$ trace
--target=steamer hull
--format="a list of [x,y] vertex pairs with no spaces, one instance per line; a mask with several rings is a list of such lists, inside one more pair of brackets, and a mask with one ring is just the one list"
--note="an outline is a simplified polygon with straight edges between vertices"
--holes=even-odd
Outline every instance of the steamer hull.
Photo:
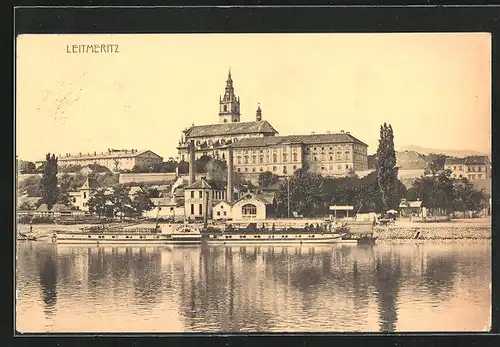
[[168,233],[163,233],[156,229],[132,230],[102,230],[80,231],[55,231],[52,237],[52,241],[58,244],[78,244],[111,245],[140,245],[163,244],[189,244],[202,242],[202,235],[199,229],[182,226]]

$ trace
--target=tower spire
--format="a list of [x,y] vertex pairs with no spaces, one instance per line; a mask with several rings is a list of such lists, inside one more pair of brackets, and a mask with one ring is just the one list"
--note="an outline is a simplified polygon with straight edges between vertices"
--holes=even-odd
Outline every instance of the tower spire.
[[220,104],[220,110],[219,114],[220,118],[220,122],[226,123],[229,122],[240,122],[240,107],[239,98],[235,95],[231,73],[231,68],[229,67],[228,75],[224,94],[222,98],[219,102]]
[[256,113],[256,121],[258,122],[262,120],[262,111],[260,107],[260,103],[259,101],[258,106]]

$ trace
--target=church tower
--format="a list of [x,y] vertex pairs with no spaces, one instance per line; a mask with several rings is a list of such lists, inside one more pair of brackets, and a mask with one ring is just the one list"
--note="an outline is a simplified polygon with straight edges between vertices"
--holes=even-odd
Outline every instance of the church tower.
[[227,78],[224,97],[220,98],[220,108],[219,115],[220,123],[240,122],[240,101],[239,97],[236,97],[234,92],[233,81],[231,77],[231,70],[229,70],[228,78]]

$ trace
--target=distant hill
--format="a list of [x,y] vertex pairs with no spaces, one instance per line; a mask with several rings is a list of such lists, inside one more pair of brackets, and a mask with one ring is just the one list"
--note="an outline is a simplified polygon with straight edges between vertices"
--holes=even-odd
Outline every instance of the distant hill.
[[399,147],[399,151],[402,152],[407,151],[416,152],[420,154],[427,155],[432,153],[439,154],[443,154],[450,157],[463,157],[473,155],[487,155],[491,157],[489,153],[485,153],[477,151],[464,149],[443,149],[429,148],[413,145],[409,145],[405,146]]

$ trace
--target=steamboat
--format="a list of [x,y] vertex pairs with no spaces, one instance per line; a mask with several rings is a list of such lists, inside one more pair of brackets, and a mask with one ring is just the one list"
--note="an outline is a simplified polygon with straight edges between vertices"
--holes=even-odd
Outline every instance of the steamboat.
[[278,228],[275,227],[267,228],[263,222],[260,228],[258,223],[249,223],[245,226],[238,226],[234,227],[230,224],[223,227],[207,227],[204,231],[204,240],[208,243],[220,243],[224,244],[245,243],[271,243],[276,244],[287,243],[296,243],[301,244],[306,243],[310,244],[327,243],[356,243],[357,241],[347,241],[343,238],[347,233],[348,229],[343,226],[335,227],[331,223],[327,223],[312,225],[307,225],[303,227],[293,226]]
[[155,228],[107,228],[102,226],[98,227],[83,228],[77,231],[54,231],[52,238],[52,242],[59,244],[114,244],[118,245],[131,244],[135,245],[140,244],[189,244],[202,242],[202,235],[201,231],[198,227],[183,224],[177,226],[169,225],[162,227],[157,224]]

